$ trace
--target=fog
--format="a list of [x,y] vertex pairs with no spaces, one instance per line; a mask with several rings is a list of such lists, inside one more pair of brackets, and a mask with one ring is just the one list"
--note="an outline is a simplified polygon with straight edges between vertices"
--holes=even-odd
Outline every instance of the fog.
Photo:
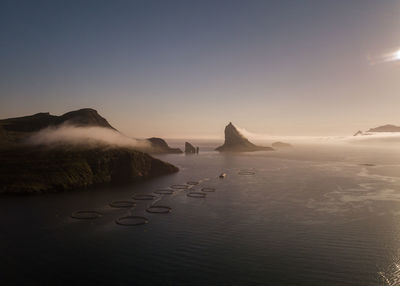
[[306,145],[335,145],[340,146],[353,145],[361,145],[375,147],[383,146],[382,147],[400,148],[400,133],[390,132],[383,132],[367,133],[366,135],[354,136],[351,135],[347,136],[279,136],[275,135],[254,133],[242,128],[235,126],[241,134],[251,141],[260,144],[270,144],[277,141],[281,141],[295,145],[297,144]]
[[58,127],[50,127],[39,131],[28,138],[27,143],[35,145],[48,145],[48,146],[64,144],[75,145],[106,145],[124,147],[145,148],[150,146],[146,140],[137,140],[126,136],[117,131],[108,128],[96,127],[79,127],[71,125],[63,125]]

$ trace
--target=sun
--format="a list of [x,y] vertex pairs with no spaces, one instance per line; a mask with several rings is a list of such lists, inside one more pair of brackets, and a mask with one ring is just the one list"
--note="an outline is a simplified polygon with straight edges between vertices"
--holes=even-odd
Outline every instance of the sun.
[[400,50],[399,50],[395,52],[394,55],[394,59],[396,60],[400,60]]

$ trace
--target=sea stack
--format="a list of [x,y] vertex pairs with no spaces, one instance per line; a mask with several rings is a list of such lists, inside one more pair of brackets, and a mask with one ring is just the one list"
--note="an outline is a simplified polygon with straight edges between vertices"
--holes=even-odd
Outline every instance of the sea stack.
[[194,154],[196,153],[196,149],[193,145],[188,142],[185,142],[185,153],[188,154]]
[[217,151],[222,152],[243,152],[264,151],[270,151],[275,150],[270,147],[258,146],[252,143],[240,133],[234,125],[230,122],[225,128],[225,140],[224,144],[216,149]]

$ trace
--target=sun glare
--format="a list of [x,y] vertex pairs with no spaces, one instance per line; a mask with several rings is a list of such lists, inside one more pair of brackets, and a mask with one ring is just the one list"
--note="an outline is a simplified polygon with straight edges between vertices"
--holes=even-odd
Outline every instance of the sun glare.
[[400,60],[400,50],[399,50],[395,52],[394,55],[394,59],[396,60]]

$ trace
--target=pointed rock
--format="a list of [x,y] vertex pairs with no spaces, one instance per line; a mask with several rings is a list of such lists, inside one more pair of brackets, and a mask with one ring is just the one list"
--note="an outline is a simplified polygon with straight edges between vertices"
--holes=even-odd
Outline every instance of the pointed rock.
[[241,152],[262,151],[270,151],[274,148],[268,147],[258,146],[252,143],[240,133],[234,125],[230,122],[225,128],[225,140],[224,144],[216,149],[217,151],[224,152]]
[[193,145],[188,142],[185,142],[185,153],[188,154],[192,154],[196,153],[196,149]]

